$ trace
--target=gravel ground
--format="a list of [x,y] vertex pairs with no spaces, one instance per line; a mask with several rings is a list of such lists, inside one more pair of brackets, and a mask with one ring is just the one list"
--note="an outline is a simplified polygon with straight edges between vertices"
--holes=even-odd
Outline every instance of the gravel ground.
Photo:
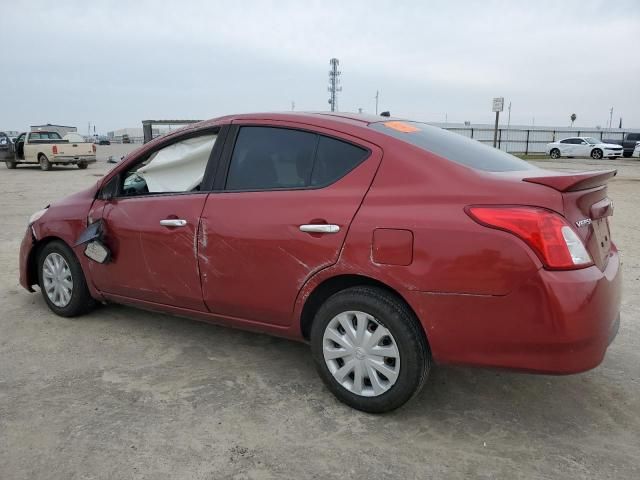
[[18,285],[17,256],[28,216],[51,201],[93,183],[109,166],[101,161],[85,170],[57,168],[49,173],[26,167],[0,171],[0,272],[0,479],[186,478],[227,478],[250,479],[289,478],[501,478],[640,479],[640,230],[640,162],[571,160],[539,163],[550,169],[595,169],[616,165],[620,172],[608,189],[616,205],[613,237],[622,252],[624,264],[624,292],[621,330],[601,366],[587,373],[561,378],[472,369],[440,367],[434,370],[422,394],[403,409],[380,417],[353,411],[335,400],[317,377],[306,345],[119,306],[107,306],[77,320],[60,318],[50,312],[39,294],[29,294]]

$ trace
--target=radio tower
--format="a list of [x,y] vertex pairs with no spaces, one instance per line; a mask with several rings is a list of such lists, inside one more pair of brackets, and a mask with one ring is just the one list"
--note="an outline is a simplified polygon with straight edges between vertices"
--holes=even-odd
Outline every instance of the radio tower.
[[329,72],[329,83],[328,90],[330,93],[330,97],[328,101],[330,108],[332,112],[337,111],[337,93],[343,90],[340,84],[340,79],[341,71],[338,70],[339,60],[335,58],[330,59],[330,64],[331,68]]

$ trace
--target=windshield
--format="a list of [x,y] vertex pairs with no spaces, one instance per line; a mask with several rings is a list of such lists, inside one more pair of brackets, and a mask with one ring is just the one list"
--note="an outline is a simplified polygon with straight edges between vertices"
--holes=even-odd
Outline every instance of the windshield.
[[585,137],[584,140],[588,143],[592,145],[594,145],[602,142],[592,137]]
[[416,146],[424,150],[440,156],[457,163],[479,170],[493,172],[499,172],[529,170],[537,168],[527,162],[507,153],[462,135],[423,123],[402,121],[375,122],[369,125],[373,129]]

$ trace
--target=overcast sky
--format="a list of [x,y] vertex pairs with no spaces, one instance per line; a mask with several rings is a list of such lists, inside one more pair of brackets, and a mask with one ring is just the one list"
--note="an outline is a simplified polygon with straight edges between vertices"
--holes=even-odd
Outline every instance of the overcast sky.
[[492,122],[491,98],[499,95],[512,102],[511,124],[547,125],[568,125],[570,113],[577,113],[577,126],[607,126],[610,108],[614,106],[614,126],[622,116],[624,126],[640,128],[640,1],[417,1],[413,2],[341,1],[252,2],[248,1],[98,1],[14,2],[2,8],[0,34],[4,61],[0,78],[0,129],[24,129],[29,125],[47,122],[74,125],[83,133],[91,121],[100,133],[123,127],[139,127],[141,119],[210,118],[228,113],[290,110],[292,100],[297,110],[328,110],[327,75],[330,57],[340,58],[343,91],[339,95],[339,110],[374,112],[376,90],[380,90],[380,108],[398,116],[429,121]]

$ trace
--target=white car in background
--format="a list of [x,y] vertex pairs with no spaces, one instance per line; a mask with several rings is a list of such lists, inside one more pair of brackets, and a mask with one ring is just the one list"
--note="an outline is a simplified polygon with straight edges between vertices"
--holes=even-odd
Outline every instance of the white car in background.
[[636,158],[640,158],[640,142],[637,142],[635,148],[633,152],[632,157]]
[[562,157],[590,157],[594,159],[600,159],[604,157],[613,158],[623,157],[623,147],[617,144],[605,143],[592,137],[570,137],[559,141],[547,144],[545,152],[555,159]]

